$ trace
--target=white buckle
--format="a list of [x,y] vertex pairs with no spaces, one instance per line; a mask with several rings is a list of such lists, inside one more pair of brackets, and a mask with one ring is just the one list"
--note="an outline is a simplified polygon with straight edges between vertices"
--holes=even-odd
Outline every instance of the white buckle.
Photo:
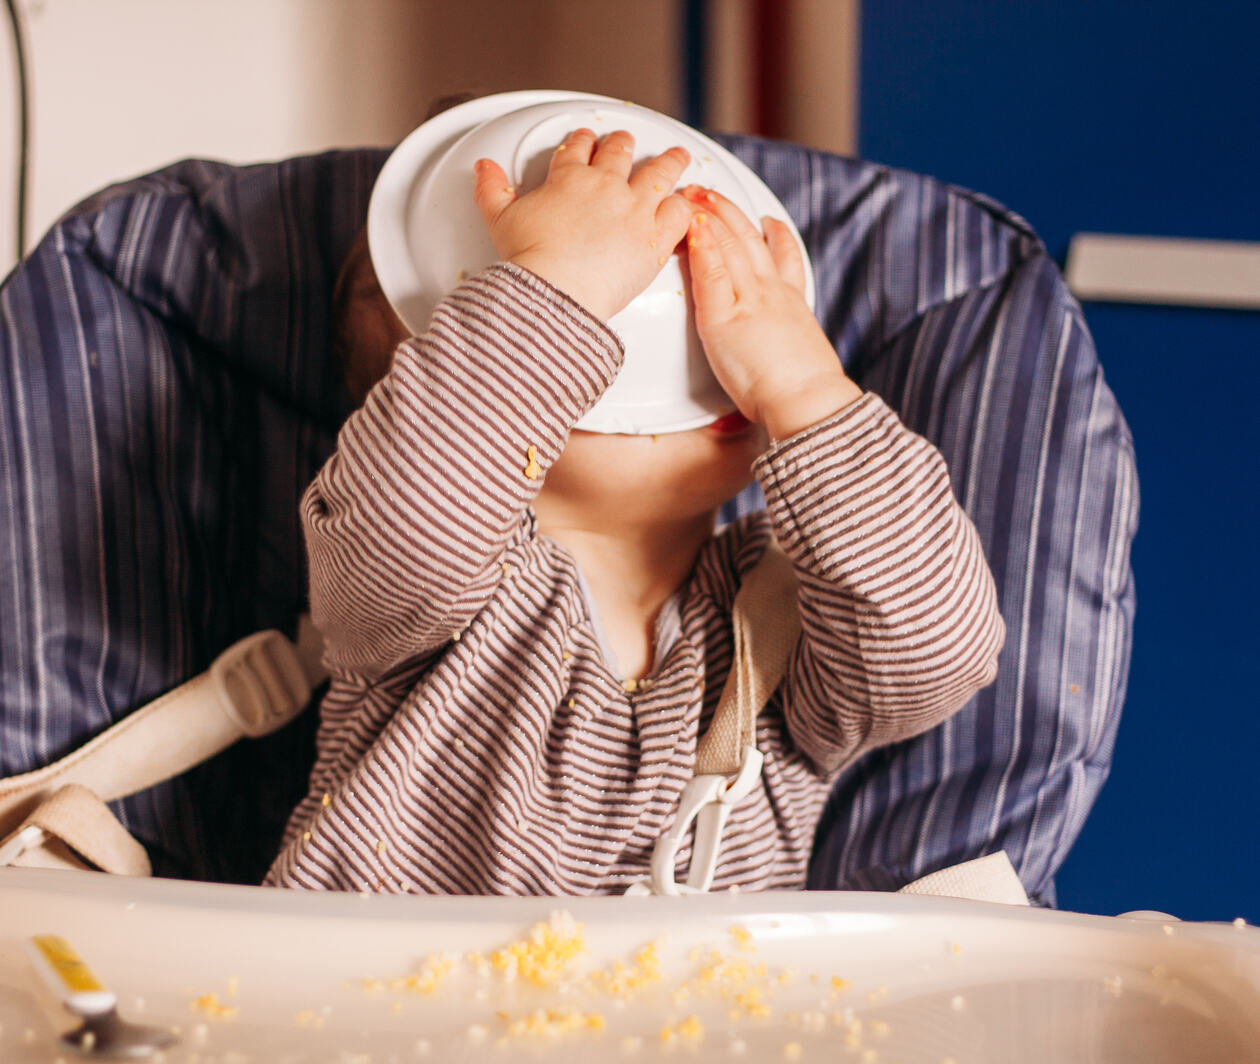
[[[732,807],[753,790],[760,776],[764,757],[754,745],[746,749],[738,774],[730,777],[718,774],[699,775],[689,781],[682,792],[676,817],[668,832],[657,841],[651,861],[650,893],[672,895],[707,892],[712,883],[720,850],[722,832]],[[695,822],[695,836],[685,885],[677,883],[674,875],[675,859],[685,836]],[[637,893],[645,892],[637,883],[630,891]]]
[[13,865],[26,851],[33,849],[43,844],[47,837],[45,831],[37,825],[30,824],[16,831],[0,845],[0,867]]
[[289,721],[305,708],[310,698],[311,689],[294,646],[281,632],[272,629],[253,634],[238,641],[221,653],[209,669],[210,680],[225,714],[248,736],[257,737],[270,733]]

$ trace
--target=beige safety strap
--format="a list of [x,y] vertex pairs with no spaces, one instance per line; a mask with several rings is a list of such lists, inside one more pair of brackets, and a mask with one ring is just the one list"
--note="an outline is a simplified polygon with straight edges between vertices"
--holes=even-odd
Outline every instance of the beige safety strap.
[[736,595],[732,613],[734,659],[710,726],[699,745],[695,775],[734,775],[740,771],[746,749],[755,745],[756,718],[782,679],[799,636],[801,624],[797,596],[797,582],[792,562],[772,538],[757,565],[749,572]]
[[146,876],[151,875],[151,867],[144,847],[132,837],[99,797],[78,784],[68,784],[40,804],[15,833],[0,843],[0,865],[81,870],[97,870],[117,875]]
[[78,783],[104,801],[125,797],[189,770],[244,736],[263,736],[293,719],[308,703],[313,686],[325,675],[318,662],[319,633],[304,622],[297,647],[278,631],[268,630],[244,638],[225,650],[208,670],[124,718],[66,757],[41,769],[0,780],[0,838],[8,834],[44,800],[67,783]]

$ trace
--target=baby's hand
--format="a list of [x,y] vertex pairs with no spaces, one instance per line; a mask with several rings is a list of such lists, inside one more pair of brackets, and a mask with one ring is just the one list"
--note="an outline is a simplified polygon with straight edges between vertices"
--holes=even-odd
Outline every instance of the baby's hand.
[[484,158],[476,163],[475,201],[486,221],[497,251],[504,259],[526,267],[575,299],[598,317],[606,321],[649,285],[687,231],[692,212],[683,198],[672,191],[690,156],[679,146],[645,163],[631,176],[634,139],[627,131],[615,131],[599,141],[590,129],[580,129],[570,134],[554,153],[544,183],[518,199],[499,164]]
[[697,331],[717,379],[745,417],[764,426],[774,439],[784,439],[827,418],[862,395],[862,390],[845,375],[836,353],[804,300],[805,280],[803,259],[788,226],[774,219],[764,218],[765,238],[733,203],[716,193],[691,185],[683,192],[694,209],[687,244]]

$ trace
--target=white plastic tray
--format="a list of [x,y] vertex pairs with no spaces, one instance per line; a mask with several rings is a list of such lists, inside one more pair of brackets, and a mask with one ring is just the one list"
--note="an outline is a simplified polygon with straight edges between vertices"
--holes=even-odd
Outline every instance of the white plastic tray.
[[[721,895],[686,898],[506,899],[327,895],[34,870],[0,869],[0,1060],[10,1064],[71,1058],[57,1040],[72,1020],[34,980],[20,947],[28,935],[49,932],[65,935],[118,996],[124,1018],[178,1027],[182,1042],[164,1059],[198,1064],[327,1061],[343,1064],[501,1060],[860,1061],[864,1064],[1035,1064],[1049,1062],[1240,1064],[1260,1060],[1260,930],[1151,919],[1094,917],[943,899],[876,894]],[[560,908],[585,927],[581,972],[632,962],[639,948],[657,941],[661,980],[621,999],[588,989],[581,979],[567,993],[477,973],[464,957],[518,940]],[[543,1007],[601,1014],[606,1025],[556,1037],[508,1034],[509,1024]],[[742,977],[726,980],[737,990],[757,986],[769,1015],[758,1017],[696,976],[714,950]],[[430,994],[389,986],[445,952],[459,955],[454,969]]]

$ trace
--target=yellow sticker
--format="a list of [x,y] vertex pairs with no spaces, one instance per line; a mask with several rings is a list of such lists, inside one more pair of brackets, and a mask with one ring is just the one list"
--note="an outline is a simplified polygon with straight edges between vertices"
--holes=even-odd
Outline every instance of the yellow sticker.
[[67,988],[75,992],[106,992],[106,988],[95,976],[84,961],[64,938],[52,935],[34,936],[33,942],[60,978]]

